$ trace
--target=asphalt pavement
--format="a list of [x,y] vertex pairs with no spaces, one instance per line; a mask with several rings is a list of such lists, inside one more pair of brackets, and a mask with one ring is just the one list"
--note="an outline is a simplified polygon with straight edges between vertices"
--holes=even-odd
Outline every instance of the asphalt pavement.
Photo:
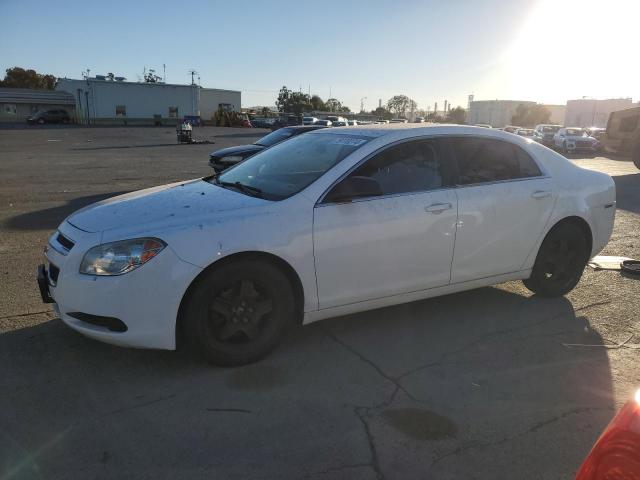
[[[0,479],[205,478],[238,479],[570,479],[606,424],[640,384],[640,327],[636,313],[640,306],[640,281],[615,271],[586,270],[579,286],[565,298],[545,299],[534,297],[518,282],[327,320],[294,330],[275,353],[257,364],[233,369],[211,367],[182,352],[149,351],[118,348],[92,341],[65,327],[48,306],[41,303],[35,283],[35,270],[49,235],[66,215],[85,205],[119,193],[209,174],[207,155],[211,150],[254,141],[267,131],[208,127],[195,129],[193,137],[216,142],[212,145],[177,145],[173,128],[37,128],[0,130]],[[618,188],[618,209],[613,237],[603,253],[640,258],[640,172],[629,162],[598,157],[573,159],[578,165],[612,174]]]

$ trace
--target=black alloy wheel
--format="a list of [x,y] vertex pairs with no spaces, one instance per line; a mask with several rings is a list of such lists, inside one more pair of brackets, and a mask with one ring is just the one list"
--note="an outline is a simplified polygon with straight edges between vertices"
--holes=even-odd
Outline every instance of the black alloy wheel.
[[236,261],[231,261],[209,271],[193,288],[188,297],[182,319],[187,337],[192,347],[210,363],[226,366],[235,366],[255,362],[273,350],[284,335],[287,328],[293,324],[296,317],[296,304],[292,286],[286,274],[276,265],[258,258],[246,258]]
[[564,222],[556,226],[548,233],[539,250],[530,278],[523,281],[526,287],[533,292],[542,296],[560,296],[566,294],[576,286],[580,279],[589,257],[588,242],[582,229],[573,222]]

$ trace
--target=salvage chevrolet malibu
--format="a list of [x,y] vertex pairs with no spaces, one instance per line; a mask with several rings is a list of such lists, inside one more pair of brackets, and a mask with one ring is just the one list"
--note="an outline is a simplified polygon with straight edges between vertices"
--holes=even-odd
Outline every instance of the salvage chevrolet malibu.
[[579,168],[559,154],[531,140],[492,129],[458,126],[429,126],[402,124],[313,131],[269,148],[219,175],[133,192],[89,206],[69,216],[50,238],[37,277],[43,300],[53,302],[62,321],[88,337],[123,346],[171,349],[182,339],[212,363],[235,366],[258,360],[275,347],[288,326],[519,279],[532,291],[541,296],[563,295],[575,287],[589,258],[599,252],[610,239],[615,213],[615,186],[610,176]]

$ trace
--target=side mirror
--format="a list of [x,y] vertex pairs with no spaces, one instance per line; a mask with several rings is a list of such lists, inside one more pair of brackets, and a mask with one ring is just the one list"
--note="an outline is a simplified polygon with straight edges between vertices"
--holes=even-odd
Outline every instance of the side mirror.
[[324,203],[335,203],[348,202],[354,199],[359,198],[379,196],[383,195],[380,184],[374,178],[359,176],[351,176],[346,178],[336,185],[330,193],[324,198]]

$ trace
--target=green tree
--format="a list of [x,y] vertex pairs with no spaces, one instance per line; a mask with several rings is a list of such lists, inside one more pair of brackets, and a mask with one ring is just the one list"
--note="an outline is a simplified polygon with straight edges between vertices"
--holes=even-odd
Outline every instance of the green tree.
[[405,95],[396,95],[387,101],[387,109],[391,112],[397,117],[405,117],[407,110],[411,111],[417,109],[417,103]]
[[300,114],[307,111],[311,111],[313,108],[308,95],[301,92],[297,92],[290,90],[285,86],[283,86],[280,91],[276,101],[277,111],[289,113]]
[[329,98],[325,103],[325,107],[327,111],[335,112],[339,112],[343,111],[343,107],[340,101],[334,98]]
[[393,114],[390,111],[383,107],[379,107],[371,111],[371,113],[379,118],[386,120],[389,120],[393,118]]
[[466,124],[466,110],[459,106],[449,111],[446,118],[446,122],[450,123],[461,124]]
[[325,111],[326,109],[325,103],[320,96],[316,95],[314,95],[310,98],[310,102],[313,108],[313,110],[320,111]]
[[527,104],[521,104],[517,106],[515,114],[511,117],[511,124],[526,127],[534,127],[539,124],[549,123],[550,119],[551,113],[544,105],[536,104],[531,105]]
[[37,89],[54,90],[57,78],[55,76],[47,74],[38,74],[35,70],[31,69],[26,70],[20,67],[15,67],[6,69],[6,74],[3,80],[0,82],[0,86],[10,88],[18,88]]

